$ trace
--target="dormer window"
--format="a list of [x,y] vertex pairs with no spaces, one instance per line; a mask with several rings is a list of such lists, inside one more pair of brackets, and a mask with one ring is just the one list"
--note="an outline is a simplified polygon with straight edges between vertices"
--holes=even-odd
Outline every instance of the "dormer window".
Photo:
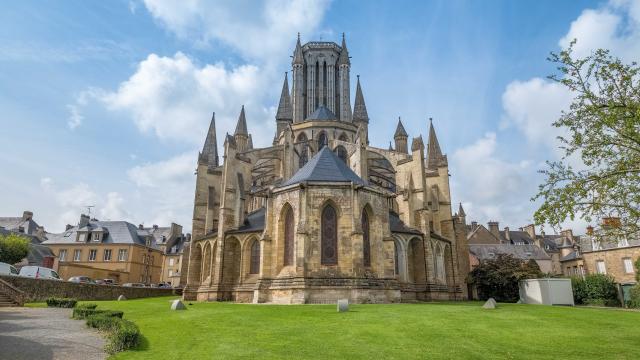
[[93,232],[92,235],[92,240],[96,242],[100,242],[102,239],[102,232]]
[[87,240],[87,233],[85,232],[78,232],[77,242],[86,242]]
[[623,238],[618,241],[618,247],[625,247],[629,246],[628,240],[626,236],[623,237]]

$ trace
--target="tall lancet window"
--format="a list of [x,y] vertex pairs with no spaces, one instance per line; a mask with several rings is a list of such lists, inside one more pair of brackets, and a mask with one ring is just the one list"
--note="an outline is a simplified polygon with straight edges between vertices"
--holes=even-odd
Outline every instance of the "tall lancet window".
[[333,265],[337,264],[338,255],[337,242],[337,214],[335,209],[330,204],[324,207],[321,216],[321,265]]
[[348,164],[347,159],[348,161],[348,155],[347,150],[342,146],[340,145],[335,148],[336,155],[341,159],[341,160],[347,164]]
[[318,137],[318,150],[322,149],[322,148],[328,144],[328,139],[326,133],[324,131],[320,133]]
[[299,149],[300,149],[299,156],[299,168],[303,167],[308,161],[308,140],[305,134],[301,133],[297,138],[296,144]]
[[286,210],[284,217],[284,266],[293,265],[294,251],[294,218],[292,209],[289,206]]
[[361,222],[363,234],[363,260],[364,266],[368,267],[371,266],[371,262],[370,239],[370,231],[369,220],[368,215],[366,210],[363,210],[361,218]]
[[250,269],[249,273],[252,274],[257,274],[259,273],[260,261],[260,243],[258,240],[254,240],[251,247],[250,260]]

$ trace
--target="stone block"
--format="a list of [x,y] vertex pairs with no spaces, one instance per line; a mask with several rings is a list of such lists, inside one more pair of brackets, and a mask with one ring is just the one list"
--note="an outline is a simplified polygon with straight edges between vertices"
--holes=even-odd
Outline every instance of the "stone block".
[[497,304],[495,300],[496,299],[490,298],[485,302],[484,306],[483,304],[483,309],[496,309],[497,305]]
[[349,303],[348,299],[341,299],[337,301],[337,311],[340,312],[347,312],[349,309]]
[[183,302],[182,301],[178,299],[173,301],[171,306],[171,310],[185,310],[187,309]]
[[117,301],[123,301],[128,299],[123,295],[119,295],[117,299]]

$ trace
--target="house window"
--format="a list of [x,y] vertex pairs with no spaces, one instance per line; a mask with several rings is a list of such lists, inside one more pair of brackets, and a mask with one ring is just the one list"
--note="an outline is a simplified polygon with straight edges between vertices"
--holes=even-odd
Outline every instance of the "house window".
[[128,250],[126,249],[119,249],[118,256],[118,261],[127,261],[128,259]]
[[600,242],[595,238],[592,238],[591,243],[592,241],[592,251],[601,250]]
[[168,272],[168,276],[170,277],[173,276],[173,270],[169,270]]
[[59,252],[59,261],[62,262],[66,261],[67,250],[65,249],[61,249]]
[[112,254],[112,250],[110,249],[106,249],[104,250],[103,259],[105,261],[111,261]]
[[284,230],[284,266],[293,265],[294,251],[294,220],[293,211],[289,208],[288,208],[285,215]]
[[629,274],[634,273],[633,263],[631,259],[629,258],[624,258],[623,260],[625,272]]
[[101,241],[101,233],[99,232],[94,232],[93,235],[93,241],[97,242]]
[[89,261],[94,261],[96,260],[97,250],[95,249],[90,249],[89,254]]
[[606,274],[606,266],[604,261],[603,260],[599,260],[597,261],[596,262],[596,267],[597,273],[602,274]]
[[75,262],[81,261],[81,250],[78,250],[78,249],[74,251],[74,257],[73,261],[77,261]]
[[252,274],[257,274],[259,273],[260,261],[260,245],[259,241],[255,240],[252,245],[251,248],[250,266],[250,270],[249,273]]
[[81,232],[79,233],[78,234],[78,240],[76,241],[80,242],[84,242],[86,241],[87,233]]
[[370,236],[369,219],[366,210],[363,210],[361,218],[361,222],[363,234],[363,260],[364,266],[368,267],[371,266],[370,242]]
[[174,264],[174,260],[175,259],[171,258],[169,260],[169,266],[173,266]]
[[321,265],[336,265],[338,260],[337,237],[337,217],[336,210],[331,205],[327,205],[323,210],[321,216]]

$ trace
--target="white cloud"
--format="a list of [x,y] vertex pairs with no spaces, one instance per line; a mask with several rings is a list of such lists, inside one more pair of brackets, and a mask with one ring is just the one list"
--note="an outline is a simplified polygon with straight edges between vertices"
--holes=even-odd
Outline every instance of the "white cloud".
[[67,124],[70,129],[72,130],[76,128],[81,125],[84,118],[80,111],[78,106],[76,105],[71,104],[66,106],[69,111],[70,115],[69,114],[69,119]]
[[600,48],[610,49],[613,55],[617,56],[626,61],[637,61],[640,55],[640,0],[613,0],[598,9],[586,9],[581,14],[571,25],[567,34],[559,40],[559,46],[566,48],[573,39],[578,39],[574,49],[576,56],[581,57],[588,55],[594,50]]
[[130,217],[124,208],[125,201],[121,194],[117,192],[109,192],[106,197],[105,204],[99,210],[100,215],[102,220],[118,220],[129,219]]
[[248,0],[209,1],[203,0],[194,0],[177,2],[168,0],[144,0],[145,4],[150,13],[169,30],[184,39],[193,39],[200,44],[206,44],[216,40],[234,49],[245,57],[268,62],[275,58],[281,58],[295,38],[297,32],[308,34],[314,31],[320,23],[329,4],[326,0],[313,1],[291,0],[269,0],[265,2],[259,2]]

